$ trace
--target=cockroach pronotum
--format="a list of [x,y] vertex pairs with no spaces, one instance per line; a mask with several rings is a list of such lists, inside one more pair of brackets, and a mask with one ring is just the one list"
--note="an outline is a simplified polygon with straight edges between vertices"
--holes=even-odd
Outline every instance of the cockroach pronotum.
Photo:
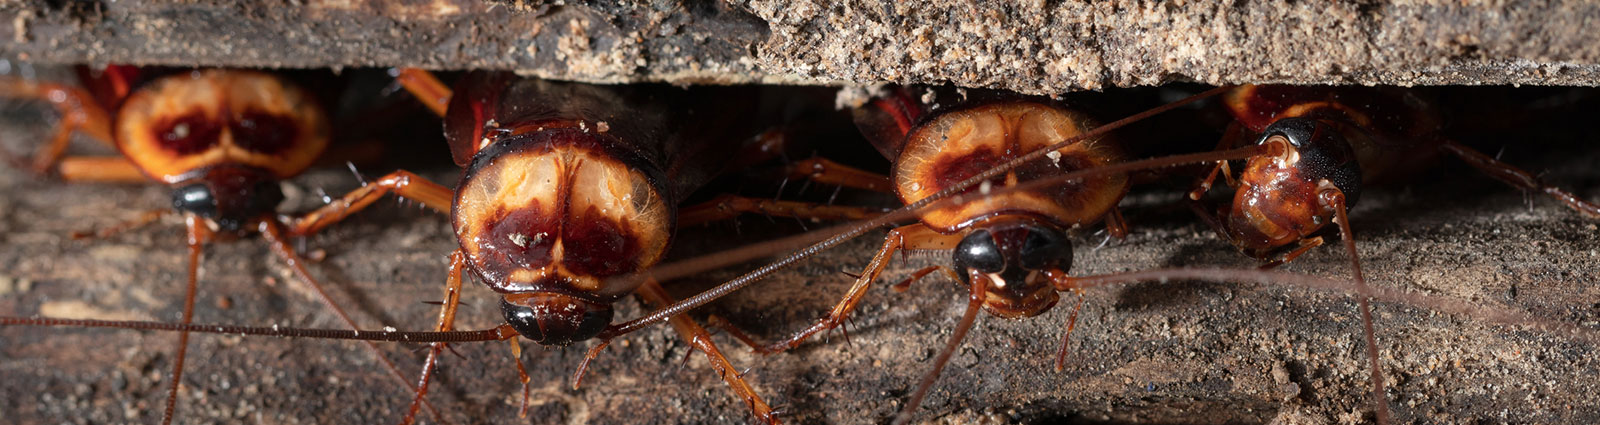
[[[38,173],[53,173],[68,181],[140,183],[153,181],[172,187],[172,210],[153,210],[128,223],[100,231],[95,236],[106,237],[175,212],[184,218],[189,259],[182,323],[189,323],[193,314],[203,246],[222,235],[260,234],[297,277],[315,292],[323,303],[353,330],[358,326],[327,294],[286,238],[306,234],[303,228],[285,223],[275,215],[275,209],[284,198],[278,180],[294,177],[312,165],[329,146],[330,124],[318,97],[274,74],[245,70],[208,69],[144,76],[140,68],[113,66],[101,71],[84,71],[86,84],[93,92],[71,86],[9,78],[0,79],[0,96],[47,101],[60,114],[60,123],[50,141],[28,161],[14,154],[12,159]],[[64,156],[72,135],[79,132],[117,148],[121,157]],[[171,423],[187,350],[188,334],[180,332],[162,422]],[[375,346],[369,345],[376,357],[401,384],[411,385]]]
[[[1236,178],[1221,160],[1188,196],[1198,202],[1220,173],[1234,190],[1232,203],[1218,208],[1215,217],[1202,206],[1195,209],[1218,233],[1246,254],[1267,262],[1262,267],[1279,266],[1324,243],[1323,234],[1337,233],[1343,239],[1356,283],[1365,283],[1347,213],[1360,197],[1364,184],[1394,179],[1397,174],[1413,172],[1412,163],[1446,152],[1491,176],[1521,190],[1546,194],[1589,217],[1600,217],[1600,207],[1540,180],[1536,176],[1444,137],[1434,111],[1412,92],[1395,88],[1326,88],[1246,85],[1231,90],[1222,99],[1236,121],[1219,148],[1243,144],[1248,137],[1258,146],[1277,145],[1273,153],[1250,157]],[[1373,402],[1379,424],[1390,420],[1368,302],[1361,297],[1360,306],[1372,379]]]

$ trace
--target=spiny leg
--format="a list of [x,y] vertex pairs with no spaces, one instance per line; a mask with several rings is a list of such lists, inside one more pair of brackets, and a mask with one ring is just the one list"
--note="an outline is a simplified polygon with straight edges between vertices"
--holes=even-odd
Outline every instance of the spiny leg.
[[[1198,181],[1188,195],[1189,200],[1199,201],[1209,191],[1218,175],[1223,176],[1228,187],[1238,187],[1238,183],[1232,173],[1227,160],[1216,162],[1211,168],[1207,176]],[[1220,151],[1236,146],[1236,142],[1243,136],[1243,127],[1237,123],[1233,123],[1228,127],[1215,150]]]
[[[185,215],[188,257],[187,283],[183,310],[180,323],[191,324],[196,296],[199,264],[202,258],[203,246],[211,237],[211,233],[203,218],[192,214]],[[175,354],[171,381],[168,392],[162,419],[162,425],[170,424],[174,415],[186,357],[189,332],[183,330],[179,335],[179,340]]]
[[112,226],[103,228],[93,231],[81,231],[73,232],[70,237],[76,240],[95,238],[100,239],[108,238],[127,231],[145,226],[175,211],[171,209],[158,209],[146,211],[135,218]]
[[1275,259],[1269,261],[1259,266],[1261,270],[1272,269],[1287,263],[1302,255],[1310,250],[1323,245],[1325,241],[1323,237],[1318,236],[1299,240],[1299,246]]
[[449,102],[453,92],[428,71],[415,68],[398,68],[393,75],[397,81],[427,107],[440,117],[445,116]]
[[[464,254],[459,250],[452,252],[447,281],[445,297],[442,303],[435,331],[447,331],[452,330],[462,287],[462,274],[465,263]],[[413,388],[408,382],[407,387],[415,390],[415,396],[401,424],[413,424],[419,406],[427,404],[426,395],[432,372],[437,365],[438,359],[446,346],[444,343],[432,343],[422,371],[417,383]],[[515,360],[520,364],[520,356]],[[527,384],[525,380],[525,393]]]
[[1488,175],[1509,185],[1526,191],[1543,193],[1590,217],[1600,217],[1600,206],[1583,200],[1576,195],[1544,182],[1534,175],[1507,163],[1500,161],[1453,141],[1446,141],[1440,148],[1453,154],[1468,164]]
[[[892,193],[894,189],[890,177],[841,164],[823,157],[815,157],[788,163],[783,168],[784,179],[805,179],[819,183],[885,193]],[[787,146],[789,136],[784,130],[772,129],[756,135],[753,142],[748,143],[726,163],[724,170],[730,172],[743,171],[767,161],[782,157]]]
[[[297,278],[316,293],[322,302],[350,329],[361,329],[351,317],[332,298],[304,265],[304,261],[287,242],[278,222],[268,218],[260,221],[258,231],[268,243],[272,251],[289,266]],[[380,364],[396,379],[408,389],[413,389],[400,369],[384,355],[383,351],[373,341],[363,341]],[[444,423],[444,418],[430,403],[428,407],[431,415]]]
[[[967,307],[955,330],[944,348],[934,360],[934,367],[923,377],[911,398],[893,421],[894,425],[908,422],[931,388],[937,381],[938,377],[975,323],[978,312],[982,306],[985,296],[985,287],[981,276],[971,276],[969,297]],[[975,270],[968,271],[975,275],[979,273]]]
[[954,271],[946,267],[938,265],[934,265],[925,267],[914,272],[905,279],[891,286],[891,288],[897,292],[904,292],[908,290],[912,284],[935,271],[942,271],[955,282],[960,282],[960,277]]
[[[844,298],[830,311],[829,315],[787,339],[763,346],[747,338],[740,338],[758,352],[768,354],[784,351],[794,348],[812,336],[820,332],[835,328],[843,324],[848,314],[858,306],[873,282],[886,267],[894,252],[901,250],[951,249],[959,243],[961,235],[944,235],[922,224],[918,223],[897,228],[890,231],[883,244],[863,271],[856,279]],[[743,333],[730,328],[730,333],[738,337]]]
[[1073,290],[1078,296],[1074,307],[1068,318],[1066,329],[1063,335],[1061,345],[1057,353],[1055,365],[1055,371],[1060,372],[1064,370],[1071,336],[1073,332],[1085,300],[1085,290],[1074,288]]
[[1320,188],[1319,197],[1335,211],[1335,221],[1339,226],[1342,238],[1350,259],[1354,280],[1361,293],[1357,298],[1363,324],[1363,332],[1366,344],[1366,351],[1372,376],[1372,399],[1378,424],[1388,424],[1390,419],[1385,390],[1385,383],[1375,339],[1375,333],[1369,298],[1370,290],[1364,278],[1347,213],[1346,199],[1343,193],[1330,182],[1324,180],[1319,183]]
[[507,338],[510,345],[520,382],[522,386],[522,396],[519,408],[519,417],[523,418],[527,417],[531,394],[531,378],[528,374],[521,361],[522,355],[522,348],[518,338]]
[[142,183],[151,181],[140,169],[125,157],[77,156],[60,157],[56,171],[63,180],[71,182],[117,183]]
[[439,212],[449,213],[454,197],[454,190],[430,181],[407,171],[402,170],[393,172],[348,193],[339,199],[291,221],[287,225],[287,235],[303,236],[315,233],[367,207],[389,193],[418,202]]
[[28,161],[21,161],[17,156],[7,152],[2,153],[24,163],[36,173],[46,173],[59,159],[70,143],[72,133],[76,130],[81,130],[91,137],[109,145],[113,143],[109,116],[103,108],[95,102],[94,97],[80,89],[56,84],[31,82],[16,78],[0,78],[0,96],[20,98],[33,98],[48,102],[59,114],[59,126],[49,142]]
[[[743,398],[752,409],[756,419],[764,423],[775,424],[780,423],[774,416],[772,410],[743,378],[712,341],[708,332],[687,315],[678,315],[669,319],[675,331],[694,348],[704,353],[711,366],[737,396]],[[647,280],[635,293],[653,308],[662,308],[671,304],[672,300],[663,288],[653,280]]]
[[878,216],[884,212],[871,208],[820,204],[807,202],[752,198],[735,195],[723,195],[705,203],[680,208],[678,215],[678,226],[683,227],[730,219],[744,213],[753,213],[771,216],[837,221],[866,219]]
[[787,166],[787,174],[792,178],[803,178],[820,183],[885,193],[891,193],[895,190],[889,177],[879,174],[851,167],[820,157],[815,157],[795,162]]
[[1128,225],[1119,208],[1113,206],[1107,213],[1104,219],[1104,225],[1110,236],[1119,240],[1125,239],[1128,234]]

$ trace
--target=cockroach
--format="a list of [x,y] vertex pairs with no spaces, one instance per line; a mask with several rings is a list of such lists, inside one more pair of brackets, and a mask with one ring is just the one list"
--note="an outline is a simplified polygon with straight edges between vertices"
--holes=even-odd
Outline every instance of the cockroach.
[[1250,256],[1266,261],[1265,267],[1279,266],[1324,243],[1321,234],[1333,229],[1326,227],[1360,198],[1362,185],[1392,180],[1415,169],[1406,167],[1442,153],[1452,155],[1494,178],[1523,191],[1546,194],[1588,217],[1600,217],[1600,207],[1541,180],[1536,176],[1445,137],[1434,109],[1412,91],[1395,88],[1338,88],[1250,85],[1236,88],[1222,98],[1237,122],[1222,143],[1225,148],[1253,139],[1255,144],[1288,143],[1281,156],[1253,156],[1235,178],[1226,162],[1218,162],[1211,173],[1197,183],[1189,198],[1199,201],[1220,173],[1235,190],[1232,203],[1212,214],[1204,214],[1222,236]]
[[[1084,134],[1099,125],[1081,110],[1046,100],[976,92],[953,104],[937,104],[913,95],[909,89],[899,88],[855,110],[856,123],[871,143],[893,161],[892,176],[895,193],[908,205],[950,189],[957,183],[1034,151],[1047,151],[1045,160],[1026,163],[980,183],[966,203],[918,211],[916,223],[894,228],[840,303],[824,319],[782,341],[762,346],[731,327],[729,332],[766,354],[791,349],[816,333],[842,326],[897,250],[951,250],[952,266],[930,266],[917,271],[896,287],[902,288],[937,270],[970,289],[971,303],[947,346],[903,410],[902,419],[914,411],[953,352],[975,322],[978,307],[999,318],[1020,319],[1040,315],[1059,302],[1057,288],[1069,280],[1073,249],[1066,230],[1102,221],[1113,236],[1123,237],[1128,230],[1116,207],[1130,187],[1128,174],[1109,172],[1067,184],[1024,190],[996,191],[1026,181],[1126,162],[1118,142],[1108,136],[1084,139],[1059,148],[1051,147],[1059,141]],[[1069,334],[1082,303],[1082,294],[1068,321]],[[1065,343],[1057,357],[1065,361]]]
[[[1324,243],[1323,235],[1337,232],[1345,244],[1355,282],[1365,283],[1347,213],[1360,197],[1364,184],[1394,179],[1396,175],[1413,171],[1410,165],[1441,153],[1451,154],[1482,172],[1523,191],[1543,193],[1590,217],[1600,217],[1600,207],[1542,181],[1532,174],[1444,137],[1435,111],[1413,92],[1395,88],[1342,88],[1247,85],[1230,90],[1222,99],[1236,121],[1219,147],[1226,148],[1253,139],[1258,146],[1277,145],[1272,153],[1250,157],[1236,178],[1225,161],[1219,161],[1188,195],[1191,200],[1200,201],[1220,173],[1234,190],[1232,203],[1218,208],[1215,215],[1198,205],[1195,210],[1223,237],[1246,254],[1265,261],[1263,267],[1277,267]],[[1390,422],[1368,301],[1358,297],[1372,377],[1373,402],[1379,424]]]
[[[1064,231],[1103,220],[1116,236],[1127,233],[1115,206],[1130,188],[1127,174],[1108,174],[1034,192],[1016,191],[996,195],[993,189],[1064,172],[1100,167],[1124,161],[1116,142],[1108,138],[1086,139],[1051,152],[1047,159],[1011,169],[1003,175],[981,183],[979,196],[963,204],[918,212],[918,222],[891,230],[880,248],[842,301],[825,319],[783,341],[756,348],[765,354],[791,349],[817,333],[841,326],[897,250],[953,250],[954,268],[932,266],[918,271],[901,286],[940,269],[958,282],[985,286],[984,309],[995,316],[1014,319],[1037,316],[1055,305],[1059,297],[1048,283],[1071,267],[1071,244]],[[1027,153],[1088,131],[1098,125],[1080,111],[1035,99],[971,99],[953,106],[920,101],[902,87],[855,110],[856,122],[872,144],[894,162],[892,172],[893,190],[907,205],[949,188],[953,184]]]
[[[83,71],[90,91],[61,84],[36,82],[15,78],[0,78],[0,96],[46,101],[60,114],[60,124],[47,144],[28,160],[9,155],[29,169],[42,174],[52,173],[67,181],[129,183],[157,182],[172,188],[172,209],[149,211],[132,222],[100,231],[96,236],[106,237],[174,213],[184,218],[188,251],[187,282],[181,324],[192,320],[203,247],[220,236],[239,236],[256,232],[330,310],[353,329],[359,328],[315,279],[287,238],[306,234],[303,228],[286,223],[274,213],[284,197],[278,181],[296,176],[312,165],[329,146],[330,123],[318,98],[306,90],[272,73],[233,69],[200,69],[152,76],[135,67],[113,66],[97,72]],[[188,333],[179,334],[162,422],[171,423],[187,351]],[[120,157],[64,156],[73,134],[81,133],[118,149]],[[400,383],[411,385],[375,345],[368,344],[377,358]]]
[[[507,73],[471,73],[450,90],[424,70],[398,70],[397,80],[442,115],[453,158],[464,171],[454,190],[401,170],[384,177],[299,220],[298,227],[319,229],[367,206],[389,192],[450,214],[460,248],[451,257],[446,303],[438,325],[440,331],[450,330],[463,270],[500,294],[503,319],[522,337],[547,346],[565,346],[593,338],[611,323],[614,302],[633,292],[652,304],[667,305],[666,293],[653,281],[612,279],[648,270],[664,256],[675,227],[686,224],[679,216],[704,220],[749,210],[783,214],[787,204],[780,201],[745,202],[728,197],[680,211],[676,206],[720,169],[731,152],[760,131],[749,118],[758,101],[749,88],[701,88],[690,91],[662,86],[599,86],[517,78]],[[685,317],[672,320],[679,333],[711,360],[712,365],[763,422],[776,422],[771,409],[733,370],[702,328]],[[857,219],[871,213],[863,208],[808,206],[805,213]],[[425,364],[416,399],[422,400],[442,345],[435,345]],[[529,378],[518,363],[525,395]]]

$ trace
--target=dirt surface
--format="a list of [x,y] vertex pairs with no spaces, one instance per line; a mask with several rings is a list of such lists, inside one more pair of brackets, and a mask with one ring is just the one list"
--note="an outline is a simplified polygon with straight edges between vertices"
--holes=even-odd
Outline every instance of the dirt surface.
[[[1065,371],[1052,372],[1051,358],[1061,338],[1069,306],[1021,322],[982,317],[916,419],[934,423],[1114,422],[1348,424],[1372,421],[1357,313],[1346,297],[1255,285],[1170,282],[1089,291]],[[1541,197],[1529,198],[1459,165],[1423,171],[1420,181],[1368,190],[1353,213],[1365,269],[1374,282],[1600,329],[1600,223]],[[181,227],[174,218],[103,240],[73,241],[68,233],[112,225],[169,204],[170,190],[156,185],[69,184],[4,167],[0,169],[0,314],[171,321],[179,317],[185,257]],[[1600,421],[1597,346],[1550,334],[1483,323],[1408,306],[1379,304],[1375,310],[1391,405],[1401,423],[1582,423]],[[518,384],[506,344],[459,344],[460,357],[447,356],[431,399],[453,423],[747,423],[749,411],[675,334],[659,326],[619,340],[595,364],[582,389],[571,391],[568,376],[589,345],[557,349],[530,348],[523,358],[533,377],[533,407],[528,418],[517,418]],[[964,306],[963,290],[936,276],[903,293],[875,287],[853,320],[847,342],[840,333],[787,354],[764,357],[751,354],[725,335],[715,338],[761,393],[793,423],[881,423],[893,417],[948,336]],[[226,336],[195,337],[178,412],[180,423],[391,423],[401,416],[411,396],[384,375],[364,346],[343,342]],[[9,424],[157,422],[175,335],[126,331],[0,327],[0,414]],[[303,243],[323,259],[311,267],[365,326],[424,330],[435,316],[448,252],[456,246],[445,217],[384,201],[375,209]],[[1134,230],[1126,240],[1106,242],[1091,229],[1077,236],[1076,275],[1183,266],[1255,266],[1194,219],[1173,191],[1146,184],[1122,203]],[[208,246],[196,321],[238,324],[339,327],[336,320],[255,237]],[[697,312],[715,313],[770,339],[799,329],[832,306],[879,241],[868,235]],[[1600,133],[1584,125],[1580,110],[1517,128],[1474,131],[1469,140],[1590,200],[1600,199]],[[677,242],[679,252],[707,252],[798,230],[790,221],[747,218],[737,223],[684,230]],[[357,186],[348,170],[321,167],[289,182],[287,210],[318,206],[317,192],[341,193]],[[0,114],[0,141],[44,140],[52,114],[8,106]],[[473,283],[459,326],[484,329],[500,320],[492,292]],[[1348,273],[1341,251],[1323,247],[1286,266],[1289,271],[1331,276]],[[668,286],[684,297],[754,265],[700,275]],[[386,356],[413,374],[422,362],[415,344],[382,344]],[[895,282],[911,270],[949,260],[938,254],[894,262],[885,280]],[[457,171],[437,163],[419,170],[439,182],[453,182]],[[624,301],[618,317],[639,316],[637,303]],[[92,143],[79,143],[76,152],[106,152]],[[1480,92],[1462,92],[1451,99],[1480,99]]]
[[464,0],[269,2],[138,0],[96,1],[0,0],[0,56],[42,63],[107,63],[265,67],[419,66],[434,69],[504,69],[541,77],[596,82],[665,81],[683,84],[715,82],[862,83],[892,82],[943,83],[1045,94],[1186,80],[1214,84],[1280,82],[1310,84],[1473,84],[1596,85],[1600,80],[1600,42],[1587,24],[1600,15],[1600,5],[1578,0],[1545,2],[1454,1],[1266,2],[1088,2],[931,0],[635,2],[544,2]]

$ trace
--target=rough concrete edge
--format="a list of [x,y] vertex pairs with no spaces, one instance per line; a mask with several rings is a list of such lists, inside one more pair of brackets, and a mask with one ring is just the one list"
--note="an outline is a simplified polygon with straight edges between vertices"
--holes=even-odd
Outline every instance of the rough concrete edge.
[[9,0],[0,5],[0,56],[42,63],[111,63],[274,67],[418,66],[435,69],[510,69],[529,76],[592,82],[749,83],[821,84],[894,82],[941,83],[1042,93],[1171,82],[1424,85],[1465,84],[1596,85],[1600,80],[1600,42],[1582,23],[1600,16],[1600,6],[1578,1],[1501,5],[1485,0],[1450,4],[1400,1],[1300,4],[1211,2],[1143,4],[1131,1],[1088,3],[1023,1],[977,5],[947,0],[848,3],[766,1],[622,5],[438,0],[413,4],[360,0],[289,7],[208,0],[195,2],[158,0],[53,4],[44,0]]

